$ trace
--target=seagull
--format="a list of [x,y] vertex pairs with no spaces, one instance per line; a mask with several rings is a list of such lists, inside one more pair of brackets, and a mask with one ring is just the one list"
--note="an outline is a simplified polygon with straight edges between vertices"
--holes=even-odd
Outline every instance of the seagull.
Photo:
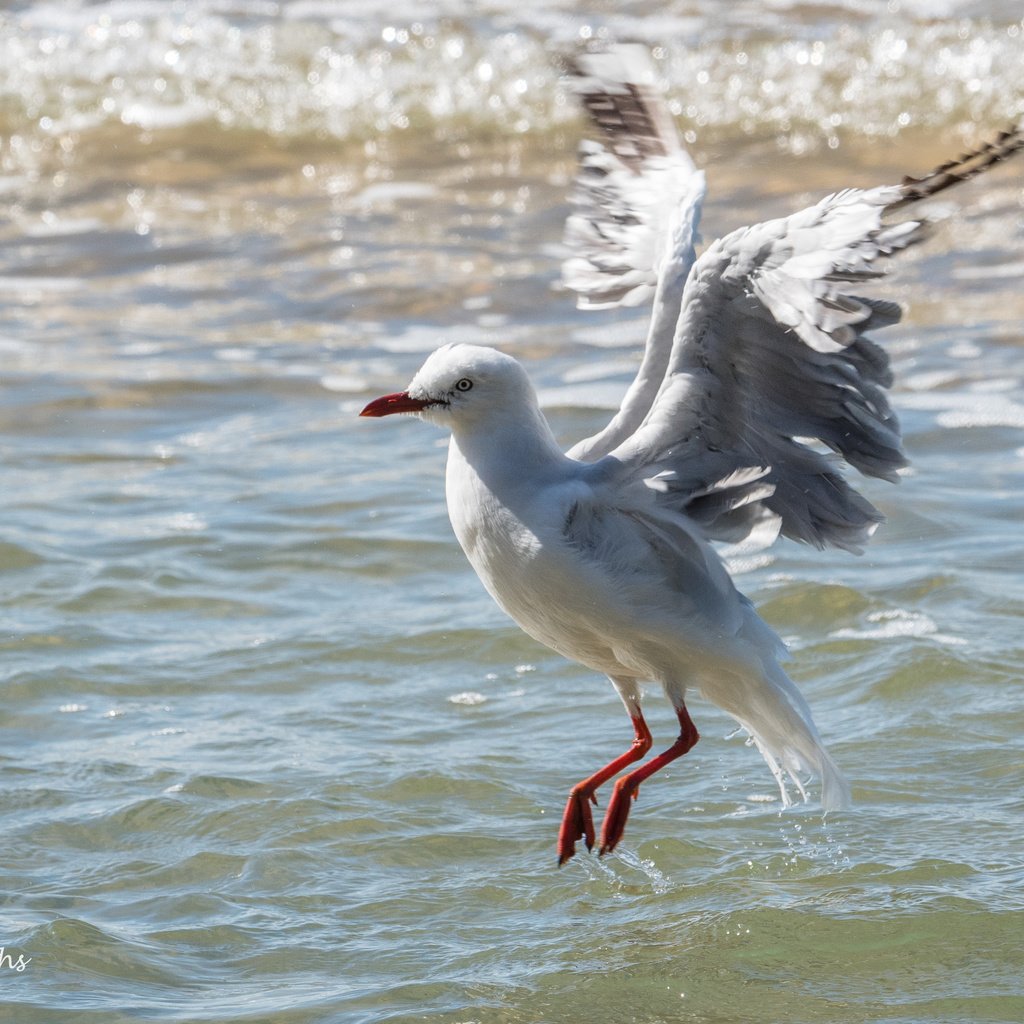
[[[898,304],[858,293],[884,275],[888,258],[924,237],[926,222],[894,214],[1024,149],[1024,126],[1001,133],[995,141],[898,185],[840,191],[795,214],[732,231],[697,254],[698,224],[706,183],[681,144],[642,50],[623,47],[579,58],[571,82],[603,140],[583,142],[566,239],[572,250],[562,274],[585,309],[653,303],[640,369],[606,428],[564,453],[544,416],[527,373],[516,359],[492,348],[449,343],[431,354],[405,390],[370,401],[361,416],[414,415],[451,432],[446,474],[446,502],[454,533],[487,591],[527,635],[610,680],[633,722],[630,748],[570,789],[558,837],[559,865],[571,859],[581,838],[590,851],[597,841],[591,809],[598,789],[616,776],[603,820],[598,853],[616,849],[641,783],[691,749],[700,738],[686,701],[695,692],[725,711],[749,733],[779,785],[783,807],[791,805],[787,781],[807,800],[804,776],[817,775],[825,811],[850,805],[850,786],[824,746],[804,697],[782,667],[785,645],[733,583],[715,543],[771,544],[779,535],[812,545],[859,552],[884,517],[846,480],[843,463],[864,475],[894,481],[905,462],[897,419],[885,394],[892,381],[888,356],[867,334],[901,319]],[[678,718],[679,734],[667,749],[627,772],[654,744],[640,705],[644,683],[661,684]]]

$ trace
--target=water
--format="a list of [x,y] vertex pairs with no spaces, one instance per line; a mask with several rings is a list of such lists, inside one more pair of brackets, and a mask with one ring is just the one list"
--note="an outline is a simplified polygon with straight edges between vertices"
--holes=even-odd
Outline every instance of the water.
[[[899,487],[864,485],[890,518],[863,559],[784,546],[739,565],[741,585],[794,649],[793,669],[855,791],[856,810],[823,820],[813,804],[783,812],[762,760],[712,707],[693,706],[703,742],[642,792],[620,855],[555,867],[554,840],[567,788],[625,746],[630,728],[609,684],[535,646],[490,603],[454,545],[443,508],[443,438],[421,423],[356,419],[367,398],[402,386],[432,347],[456,339],[499,344],[528,362],[556,430],[567,442],[599,427],[629,376],[643,313],[581,315],[557,288],[558,243],[579,120],[557,77],[556,56],[595,34],[651,41],[678,117],[710,179],[705,235],[786,212],[840,186],[898,181],[1024,114],[1020,75],[1024,31],[1017,2],[864,4],[562,3],[159,3],[14,3],[0,12],[0,398],[3,733],[0,749],[0,1005],[17,1024],[142,1021],[549,1024],[605,1017],[623,1021],[976,1022],[1024,1020],[1024,857],[1019,850],[1024,756],[1022,291],[1024,204],[1019,163],[960,190],[955,212],[884,288],[909,306],[904,324],[886,334],[913,469]],[[659,743],[673,735],[671,710],[651,693],[649,718]]]

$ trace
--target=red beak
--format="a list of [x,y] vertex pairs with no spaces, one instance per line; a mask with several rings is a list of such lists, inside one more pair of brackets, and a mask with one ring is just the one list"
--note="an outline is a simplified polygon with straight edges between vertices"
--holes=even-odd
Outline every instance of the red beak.
[[383,396],[372,401],[361,411],[360,416],[369,417],[381,417],[398,413],[413,413],[421,410],[431,403],[425,400],[413,398],[406,392],[400,392]]

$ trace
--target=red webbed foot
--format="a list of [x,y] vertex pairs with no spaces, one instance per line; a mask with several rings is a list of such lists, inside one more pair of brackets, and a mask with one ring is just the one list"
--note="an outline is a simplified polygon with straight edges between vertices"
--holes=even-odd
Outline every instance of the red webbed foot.
[[599,854],[602,856],[613,851],[623,836],[632,801],[637,797],[638,786],[631,784],[629,775],[616,782],[603,822]]
[[578,785],[570,793],[562,820],[558,841],[559,867],[575,855],[575,845],[577,840],[583,838],[589,851],[594,847],[595,834],[590,805],[598,803],[594,792]]
[[637,769],[617,780],[603,823],[600,850],[601,855],[612,852],[623,837],[632,800],[636,798],[641,783],[665,766],[686,753],[699,740],[699,734],[691,719],[685,706],[680,704],[676,709],[681,728],[679,736],[672,746]]

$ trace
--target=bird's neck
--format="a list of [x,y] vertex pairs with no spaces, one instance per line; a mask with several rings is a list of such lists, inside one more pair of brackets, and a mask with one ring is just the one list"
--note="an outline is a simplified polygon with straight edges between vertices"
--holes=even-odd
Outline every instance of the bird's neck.
[[449,471],[475,477],[478,485],[503,500],[509,500],[515,492],[524,489],[532,490],[564,475],[573,464],[562,452],[547,422],[537,407],[517,409],[511,413],[496,409],[483,420],[454,429],[449,458]]

